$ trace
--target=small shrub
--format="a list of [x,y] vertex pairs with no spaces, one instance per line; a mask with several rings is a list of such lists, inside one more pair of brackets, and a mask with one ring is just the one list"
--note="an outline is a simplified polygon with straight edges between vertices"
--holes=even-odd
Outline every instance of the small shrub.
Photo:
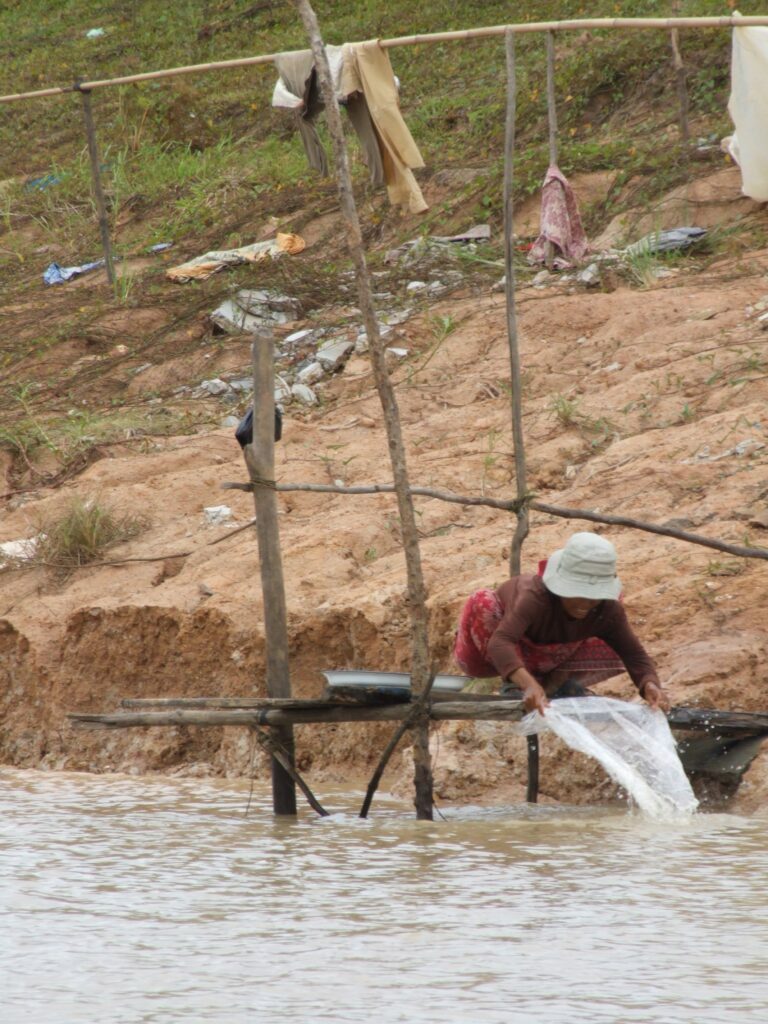
[[560,424],[565,427],[570,427],[575,425],[579,419],[578,404],[578,399],[570,399],[560,393],[552,398],[550,405],[551,411]]
[[148,522],[144,517],[127,514],[119,514],[106,505],[92,499],[86,500],[77,498],[64,511],[39,522],[39,533],[32,564],[42,564],[64,574],[80,566],[99,560],[109,547],[131,539],[147,528]]

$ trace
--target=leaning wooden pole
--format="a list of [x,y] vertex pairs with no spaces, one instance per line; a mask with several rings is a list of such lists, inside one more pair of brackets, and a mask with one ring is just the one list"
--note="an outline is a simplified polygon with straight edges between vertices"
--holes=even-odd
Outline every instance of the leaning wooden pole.
[[95,127],[92,109],[90,89],[79,88],[82,102],[82,111],[86,132],[93,191],[97,212],[100,233],[106,268],[107,276],[110,284],[114,284],[115,277],[106,204],[101,182],[101,171]]
[[[411,672],[412,686],[416,700],[430,689],[430,673],[426,595],[421,563],[416,520],[410,489],[398,407],[386,364],[385,348],[381,338],[373,302],[371,284],[354,196],[340,112],[317,19],[309,0],[296,0],[296,6],[309,37],[325,105],[327,122],[333,146],[341,211],[346,225],[348,247],[354,263],[358,292],[358,299],[368,340],[374,378],[383,410],[391,464],[396,492],[407,572],[409,609],[411,626]],[[412,729],[416,812],[418,818],[431,820],[433,816],[433,788],[429,741],[427,709]]]
[[[243,451],[253,487],[263,603],[266,650],[266,688],[269,697],[288,698],[291,694],[288,653],[286,604],[279,536],[277,496],[274,486],[274,363],[273,340],[270,331],[261,331],[256,335],[252,348],[254,385],[253,440]],[[273,812],[282,815],[295,815],[297,810],[295,785],[290,773],[273,754],[272,761]],[[274,739],[294,762],[294,742],[292,725],[274,728]]]
[[505,288],[507,330],[511,377],[511,412],[517,499],[520,503],[517,513],[517,523],[511,546],[509,563],[511,576],[521,573],[521,552],[523,542],[529,531],[529,515],[525,500],[527,492],[525,452],[522,419],[522,396],[521,369],[517,325],[515,291],[513,201],[513,179],[516,113],[516,75],[514,41],[514,34],[509,31],[506,36],[507,101],[505,135],[504,195]]

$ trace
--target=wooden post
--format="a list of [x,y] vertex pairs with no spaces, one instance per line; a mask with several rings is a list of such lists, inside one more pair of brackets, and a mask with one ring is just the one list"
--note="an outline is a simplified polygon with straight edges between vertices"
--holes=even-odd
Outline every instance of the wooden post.
[[[506,50],[507,96],[505,143],[504,203],[505,264],[505,289],[507,328],[511,375],[511,410],[517,499],[524,503],[527,495],[526,465],[522,419],[522,382],[517,327],[515,295],[513,197],[513,180],[516,114],[516,72],[514,42],[514,34],[508,30],[505,37]],[[520,575],[522,545],[529,532],[529,515],[527,505],[521,504],[517,512],[517,523],[510,550],[510,575]],[[538,735],[527,738],[528,777],[527,802],[536,802],[538,793],[539,767],[539,744]],[[550,94],[549,82],[552,77],[552,94],[554,89],[550,40],[552,34],[548,32],[548,99]],[[550,119],[550,159],[553,145],[552,124]]]
[[[309,0],[296,0],[296,5],[310,40],[325,107],[328,127],[333,146],[340,205],[347,231],[347,244],[354,263],[358,292],[358,300],[368,340],[373,373],[383,411],[398,506],[407,573],[409,610],[411,625],[411,670],[412,688],[417,699],[430,691],[430,673],[426,595],[421,564],[417,527],[409,482],[398,407],[386,364],[385,347],[381,339],[373,301],[371,284],[354,196],[340,112],[317,19]],[[433,816],[433,783],[428,741],[428,719],[425,708],[412,730],[416,813],[418,818],[431,820]]]
[[[546,34],[547,75],[548,140],[549,144],[549,166],[556,166],[558,162],[557,133],[557,118],[555,88],[554,76],[555,68],[554,33],[549,30]],[[545,262],[548,269],[552,268],[554,256],[554,244],[548,241],[545,248]]]
[[676,80],[679,104],[679,121],[681,140],[684,144],[688,143],[690,136],[688,117],[688,111],[689,107],[685,69],[679,48],[679,33],[677,29],[673,29],[670,34],[673,62],[676,75]]
[[[526,466],[522,420],[522,394],[521,369],[518,340],[515,295],[513,197],[513,181],[516,111],[516,73],[514,43],[514,34],[510,30],[505,35],[507,80],[507,101],[505,135],[504,207],[505,281],[506,315],[511,378],[511,411],[517,499],[524,501],[527,493]],[[523,542],[529,531],[528,509],[523,505],[517,513],[517,524],[510,551],[510,575],[518,575],[521,571],[521,551]]]
[[115,284],[115,275],[110,241],[109,226],[105,200],[101,184],[101,176],[99,156],[91,102],[91,91],[76,86],[81,95],[83,115],[86,131],[93,191],[97,209],[98,220],[108,279],[110,284]]
[[[253,407],[253,441],[243,449],[253,488],[263,601],[266,644],[266,686],[268,696],[286,698],[291,696],[288,654],[286,606],[277,513],[277,498],[274,486],[274,358],[272,334],[265,330],[256,334],[252,349],[254,384]],[[295,785],[291,776],[273,755],[272,760],[273,809],[276,814],[295,815],[297,810]],[[294,762],[294,742],[292,726],[281,726],[274,729],[275,739]]]

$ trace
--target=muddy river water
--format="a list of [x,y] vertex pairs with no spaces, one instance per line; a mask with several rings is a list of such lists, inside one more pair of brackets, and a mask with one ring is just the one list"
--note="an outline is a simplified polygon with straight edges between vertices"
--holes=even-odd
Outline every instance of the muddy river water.
[[623,808],[468,807],[445,810],[446,820],[415,822],[409,805],[378,798],[369,822],[354,817],[361,793],[323,791],[323,800],[339,812],[321,820],[303,809],[297,821],[275,820],[264,788],[251,794],[244,781],[112,777],[6,771],[0,777],[0,1020],[5,1024],[122,1024],[319,1022],[548,1024],[650,1022],[764,1024],[768,1019],[768,818],[702,813],[678,822],[654,822]]

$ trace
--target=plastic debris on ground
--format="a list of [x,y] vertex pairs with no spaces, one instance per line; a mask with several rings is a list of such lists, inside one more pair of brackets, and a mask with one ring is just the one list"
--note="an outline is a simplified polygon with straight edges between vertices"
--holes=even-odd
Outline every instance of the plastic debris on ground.
[[295,319],[302,313],[299,300],[274,291],[264,290],[239,290],[233,299],[228,299],[209,315],[213,323],[220,331],[230,334],[251,333],[259,328],[285,324]]
[[766,443],[758,439],[749,437],[740,441],[732,447],[718,454],[712,454],[709,444],[702,446],[692,457],[681,460],[681,464],[694,464],[700,462],[715,462],[733,456],[737,457],[752,456],[766,448]]
[[612,779],[622,787],[637,806],[649,816],[662,819],[691,814],[699,807],[678,755],[675,742],[664,714],[647,706],[601,697],[562,698],[552,702],[543,716],[536,712],[530,713],[514,726],[514,731],[525,736],[551,731],[570,747],[597,760]]
[[385,254],[384,263],[389,264],[403,262],[407,264],[415,262],[423,255],[431,250],[444,250],[460,245],[470,249],[478,243],[489,241],[491,237],[491,230],[489,224],[480,224],[471,227],[465,231],[451,236],[431,236],[412,239],[404,243],[395,249],[390,250]]
[[33,191],[42,191],[55,186],[61,183],[62,179],[58,176],[54,174],[48,174],[43,176],[30,179],[24,184],[24,190],[28,192]]
[[78,266],[68,267],[62,267],[56,262],[52,262],[44,272],[43,277],[44,283],[48,285],[53,285],[67,282],[73,278],[87,273],[105,266],[105,260],[101,259],[96,261],[86,263]]
[[623,252],[628,255],[673,251],[689,247],[699,241],[708,233],[706,229],[695,227],[680,227],[678,228],[654,232],[627,246]]
[[37,547],[38,541],[37,537],[4,542],[0,543],[0,568],[10,563],[22,561],[27,561],[33,558]]
[[102,28],[92,28],[85,33],[86,38],[97,38],[101,37],[105,35],[105,30]]
[[226,267],[249,263],[255,263],[270,258],[276,258],[284,254],[296,255],[305,250],[306,244],[304,239],[295,234],[277,233],[275,239],[256,243],[231,250],[208,252],[166,272],[168,278],[181,284],[193,280],[204,280]]

